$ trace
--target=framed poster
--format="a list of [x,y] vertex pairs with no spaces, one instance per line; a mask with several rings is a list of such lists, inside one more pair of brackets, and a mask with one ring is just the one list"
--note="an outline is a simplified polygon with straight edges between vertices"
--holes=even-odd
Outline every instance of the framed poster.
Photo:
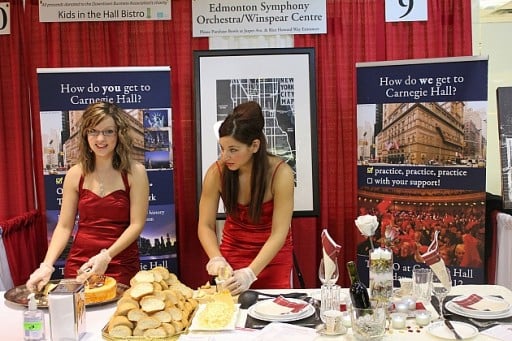
[[[219,158],[220,153],[214,128],[217,122],[222,121],[238,104],[248,101],[257,101],[262,107],[265,118],[264,132],[267,137],[269,151],[283,158],[294,169],[295,177],[294,216],[318,215],[318,176],[316,118],[315,57],[313,48],[285,48],[281,49],[259,49],[194,51],[195,89],[195,110],[197,141],[198,184],[199,198],[204,176],[209,166]],[[222,219],[224,210],[221,202],[218,212]]]

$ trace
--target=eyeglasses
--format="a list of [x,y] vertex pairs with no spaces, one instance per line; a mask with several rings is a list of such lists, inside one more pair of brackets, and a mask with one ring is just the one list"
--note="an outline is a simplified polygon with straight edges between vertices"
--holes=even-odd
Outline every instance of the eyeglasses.
[[92,129],[88,129],[87,131],[87,135],[90,136],[96,137],[100,135],[100,132],[103,136],[107,137],[110,137],[115,135],[117,132],[117,131],[113,129],[99,130]]

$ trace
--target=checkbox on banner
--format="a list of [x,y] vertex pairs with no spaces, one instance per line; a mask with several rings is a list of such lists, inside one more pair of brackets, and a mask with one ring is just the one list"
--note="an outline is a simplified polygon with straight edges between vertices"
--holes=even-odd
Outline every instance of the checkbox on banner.
[[371,185],[373,183],[373,179],[371,178],[367,178],[367,181],[366,181],[368,185]]

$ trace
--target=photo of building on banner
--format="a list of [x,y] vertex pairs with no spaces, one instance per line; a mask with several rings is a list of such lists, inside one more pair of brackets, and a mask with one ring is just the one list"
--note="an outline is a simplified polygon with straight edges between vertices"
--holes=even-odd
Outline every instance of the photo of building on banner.
[[[428,252],[437,232],[437,251],[449,269],[455,284],[484,283],[485,237],[485,181],[487,126],[487,60],[471,58],[451,58],[380,63],[358,63],[357,147],[358,189],[358,215],[376,215],[379,224],[372,241],[375,246],[389,247],[393,254],[395,286],[401,277],[412,277],[413,268],[428,266],[422,256]],[[368,282],[368,257],[371,245],[367,238],[361,237],[358,247],[358,265],[362,278]]]
[[[99,92],[104,100],[118,104],[123,110],[129,123],[128,133],[133,140],[132,159],[144,165],[146,169],[150,186],[149,199],[149,207],[144,228],[137,242],[139,250],[140,269],[150,269],[156,266],[163,266],[177,274],[177,250],[173,174],[172,133],[172,111],[170,107],[170,68],[142,68],[122,70],[114,68],[97,69],[79,68],[73,70],[45,69],[39,73],[39,85],[42,98],[40,106],[43,170],[45,181],[45,187],[48,240],[52,238],[53,232],[57,224],[61,206],[64,178],[69,168],[78,162],[78,150],[81,137],[79,133],[79,124],[87,102],[94,101]],[[54,279],[62,278],[65,261],[76,233],[78,216],[74,229],[66,248],[55,264]],[[159,89],[153,93],[150,89]]]

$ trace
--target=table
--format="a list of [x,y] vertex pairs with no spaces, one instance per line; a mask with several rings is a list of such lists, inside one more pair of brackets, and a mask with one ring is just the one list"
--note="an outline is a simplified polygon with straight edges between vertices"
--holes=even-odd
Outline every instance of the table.
[[[17,340],[23,340],[23,327],[22,329],[24,307],[23,307],[4,300],[4,292],[0,292],[0,333],[2,340],[16,341]],[[97,341],[102,340],[101,331],[114,312],[116,307],[115,303],[92,307],[88,307],[86,311],[86,333],[80,341],[88,341],[92,340]],[[477,293],[480,295],[500,295],[509,302],[512,302],[512,291],[503,286],[495,285],[462,285],[453,287],[450,295],[461,295],[473,293]],[[430,335],[424,327],[420,332],[411,333],[404,330],[399,331],[395,330],[392,334],[387,334],[384,339],[386,341],[398,341],[405,340],[409,341],[414,334],[414,341],[427,340],[440,340]],[[304,341],[315,340],[319,341],[340,340],[352,341],[355,340],[350,331],[345,335],[337,337],[333,337],[316,335],[313,338],[295,339],[295,341]],[[223,338],[215,338],[211,337],[214,333],[206,334],[197,333],[197,340],[217,340],[223,340]],[[246,311],[241,310],[237,323],[237,327],[245,327]],[[478,341],[496,341],[496,339],[485,335],[480,334],[471,340]],[[303,291],[312,294],[318,293],[320,289],[292,289],[291,291]],[[49,341],[49,318],[47,310],[42,310],[45,312],[47,338]],[[289,291],[285,290],[277,290],[265,290],[269,293],[285,293]],[[407,325],[415,325],[413,320],[408,319]],[[427,304],[427,309],[431,310],[435,309],[429,304]],[[344,288],[343,291],[348,294],[348,289]],[[195,334],[189,333],[191,337]]]

